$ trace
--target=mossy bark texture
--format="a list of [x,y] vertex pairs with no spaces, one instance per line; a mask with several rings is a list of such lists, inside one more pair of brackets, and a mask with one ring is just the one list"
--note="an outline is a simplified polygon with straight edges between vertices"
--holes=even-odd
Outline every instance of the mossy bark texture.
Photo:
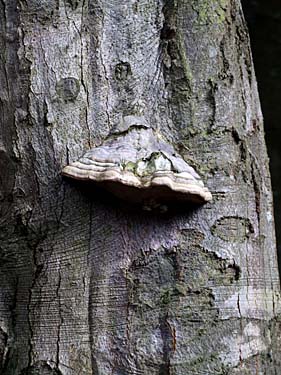
[[[280,335],[279,285],[273,224],[271,191],[261,115],[247,32],[238,0],[23,0],[0,0],[0,7],[0,142],[1,190],[0,345],[1,375],[53,374],[70,375],[150,375],[277,374],[281,372],[278,354]],[[77,159],[86,151],[120,130],[125,116],[142,117],[157,134],[172,145],[200,175],[212,193],[213,201],[202,207],[171,208],[165,213],[144,211],[94,188],[63,179],[60,172],[65,165]]]

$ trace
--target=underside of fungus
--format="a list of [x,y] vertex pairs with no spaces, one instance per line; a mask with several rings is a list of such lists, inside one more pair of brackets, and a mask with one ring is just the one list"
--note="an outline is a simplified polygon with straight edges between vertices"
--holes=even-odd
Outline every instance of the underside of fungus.
[[204,204],[212,199],[211,194],[193,168],[187,164],[171,145],[159,139],[155,134],[152,129],[133,126],[126,132],[106,140],[103,144],[88,151],[77,161],[63,168],[62,175],[79,180],[91,181],[102,186],[120,198],[127,201],[144,204],[148,202],[188,201],[197,204]]

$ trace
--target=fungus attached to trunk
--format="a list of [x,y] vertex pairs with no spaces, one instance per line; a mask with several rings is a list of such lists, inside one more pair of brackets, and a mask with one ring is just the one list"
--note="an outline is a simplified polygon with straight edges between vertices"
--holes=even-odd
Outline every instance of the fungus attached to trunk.
[[92,181],[102,186],[124,200],[137,203],[154,202],[187,201],[197,204],[204,204],[212,199],[211,194],[193,168],[187,164],[171,145],[159,139],[151,129],[140,126],[132,126],[126,132],[108,139],[100,146],[92,149],[87,152],[77,161],[65,167],[62,172],[64,176],[79,180]]

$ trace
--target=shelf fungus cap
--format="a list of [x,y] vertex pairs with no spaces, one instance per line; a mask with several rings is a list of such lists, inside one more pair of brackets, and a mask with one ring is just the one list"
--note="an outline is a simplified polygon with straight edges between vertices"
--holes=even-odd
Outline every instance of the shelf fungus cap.
[[91,181],[102,186],[124,200],[139,203],[151,201],[157,202],[180,201],[187,201],[197,204],[204,204],[212,199],[211,193],[204,185],[200,177],[191,166],[187,164],[171,145],[159,139],[151,128],[133,126],[126,132],[106,140],[103,144],[88,151],[77,161],[63,168],[62,175],[79,180]]

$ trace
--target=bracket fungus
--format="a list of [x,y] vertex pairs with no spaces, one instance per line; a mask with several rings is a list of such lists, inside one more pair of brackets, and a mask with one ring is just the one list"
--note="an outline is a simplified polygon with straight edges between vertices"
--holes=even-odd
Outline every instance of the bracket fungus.
[[123,200],[143,204],[153,202],[186,201],[195,204],[204,204],[212,199],[211,194],[193,168],[187,164],[171,145],[159,139],[152,129],[141,125],[131,126],[124,132],[106,139],[103,144],[88,151],[77,161],[63,168],[62,175],[75,179],[95,182]]

